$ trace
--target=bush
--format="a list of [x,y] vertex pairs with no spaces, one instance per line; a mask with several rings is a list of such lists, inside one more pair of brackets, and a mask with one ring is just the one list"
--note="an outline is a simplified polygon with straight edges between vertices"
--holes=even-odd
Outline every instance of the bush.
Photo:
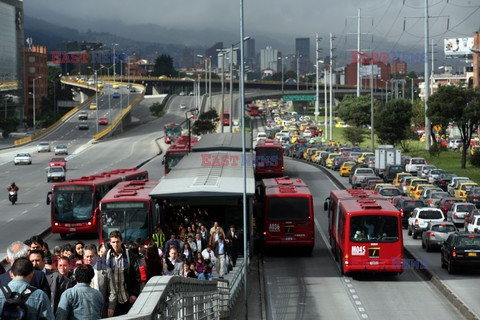
[[438,143],[434,143],[429,149],[429,153],[431,157],[435,156],[439,157],[441,150],[441,149]]
[[361,143],[366,139],[363,135],[365,131],[361,128],[353,126],[348,127],[344,128],[343,133],[343,137],[346,141],[351,142],[352,145],[357,145]]
[[480,167],[480,151],[475,151],[473,155],[470,158],[470,162],[472,166],[476,167]]
[[164,110],[165,104],[163,103],[156,102],[151,105],[150,110],[152,113],[154,115],[159,117],[163,115],[164,113],[163,108]]

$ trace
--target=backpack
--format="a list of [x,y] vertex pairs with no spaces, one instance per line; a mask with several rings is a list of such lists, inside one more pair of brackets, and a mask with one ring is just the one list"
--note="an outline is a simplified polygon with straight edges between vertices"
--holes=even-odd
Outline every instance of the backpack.
[[26,302],[29,296],[37,289],[28,285],[22,293],[12,292],[8,286],[2,286],[1,289],[6,299],[1,314],[0,319],[5,320],[19,320],[28,318],[28,308]]

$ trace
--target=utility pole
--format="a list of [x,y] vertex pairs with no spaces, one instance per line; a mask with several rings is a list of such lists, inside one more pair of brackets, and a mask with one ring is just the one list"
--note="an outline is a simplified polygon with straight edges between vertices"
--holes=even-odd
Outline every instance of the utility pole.
[[371,149],[373,153],[375,149],[374,140],[374,107],[373,88],[373,59],[370,59],[371,72],[370,77],[370,84],[371,102],[371,106],[370,110],[371,114],[370,116],[371,124]]
[[[430,149],[430,122],[427,116],[428,105],[427,103],[429,96],[429,80],[428,63],[428,59],[425,59],[424,70],[425,86],[424,84],[425,90],[424,103],[425,111],[425,126],[424,130],[425,138],[425,149],[428,150]],[[429,23],[428,18],[429,20],[428,7],[428,0],[425,0],[425,16],[424,20],[425,36],[424,42],[425,48],[425,57],[428,57],[428,48],[429,32],[428,27],[429,29]]]
[[324,135],[325,137],[325,141],[328,141],[328,106],[327,87],[327,71],[324,64],[324,99],[325,117],[324,123],[325,129]]
[[299,91],[300,77],[299,62],[299,60],[300,56],[298,50],[297,52],[297,91]]
[[212,85],[211,80],[212,80],[211,76],[212,68],[212,61],[210,57],[209,59],[209,92],[209,97],[208,95],[209,103],[209,109],[212,109],[212,93],[211,95]]
[[414,80],[415,79],[411,78],[411,101],[413,107],[414,99]]
[[[316,69],[316,91],[315,110],[315,114],[314,112],[315,117],[315,121],[317,124],[319,112],[319,50],[319,43],[321,38],[319,36],[317,32],[316,34],[316,65],[315,63]],[[282,74],[283,76],[283,72],[282,70]],[[282,78],[282,82],[283,84],[283,80]]]
[[[361,52],[360,44],[361,40],[361,10],[359,7],[358,11],[358,15],[357,20],[358,18],[357,24],[357,28],[358,32],[357,37],[357,52]],[[360,95],[361,86],[360,77],[360,63],[361,62],[357,61],[357,97],[361,96]]]
[[333,41],[335,37],[334,38],[331,32],[330,35],[330,83],[330,102],[329,100],[330,106],[330,137],[332,140],[333,136],[333,96],[332,81],[333,67],[332,69],[334,59],[333,58],[333,49],[334,51],[333,45]]
[[233,131],[233,121],[235,113],[234,114],[233,99],[233,51],[234,47],[232,43],[230,51],[230,81],[229,85],[230,101],[230,133],[234,132]]
[[[222,92],[221,111],[222,112],[221,119],[221,131],[223,134],[224,130],[224,126],[223,115],[225,114],[224,105],[224,77],[225,59],[225,49],[221,49],[223,50],[221,56],[222,56],[222,60],[221,87]],[[230,118],[229,121],[231,120]]]

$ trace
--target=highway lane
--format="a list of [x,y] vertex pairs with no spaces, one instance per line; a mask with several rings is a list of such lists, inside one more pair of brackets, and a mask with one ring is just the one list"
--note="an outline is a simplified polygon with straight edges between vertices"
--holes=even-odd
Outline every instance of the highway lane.
[[461,319],[462,317],[446,298],[442,295],[427,281],[419,276],[416,271],[407,270],[400,276],[373,275],[350,277],[341,276],[337,265],[334,261],[327,243],[327,217],[323,207],[324,200],[335,186],[321,170],[308,164],[286,159],[286,175],[302,178],[308,185],[314,197],[316,228],[316,246],[311,257],[295,256],[288,254],[278,257],[265,257],[264,262],[264,272],[269,319],[312,319],[316,318],[337,319],[367,318],[372,319],[400,319],[411,318],[434,319]]
[[[50,218],[49,207],[45,202],[47,192],[51,189],[51,184],[46,182],[45,168],[53,153],[46,154],[42,153],[34,156],[34,164],[30,166],[14,166],[13,163],[3,166],[0,174],[1,180],[8,184],[12,181],[16,181],[19,186],[19,202],[13,206],[7,200],[8,195],[6,191],[3,199],[0,203],[0,235],[0,258],[5,255],[6,248],[12,241],[25,239],[44,230],[50,226]],[[154,156],[159,152],[154,140],[162,135],[163,125],[168,122],[180,122],[184,117],[179,110],[174,109],[161,118],[133,128],[118,136],[96,143],[86,143],[79,147],[78,152],[71,156],[67,164],[67,178],[79,177],[113,169],[133,167]],[[164,171],[161,165],[156,169],[160,173]]]
[[[440,263],[440,252],[436,251],[428,253],[426,250],[421,248],[421,239],[414,240],[410,235],[409,237],[405,229],[403,233],[404,239],[404,246],[425,263],[427,268],[440,279],[453,293],[457,295],[460,300],[480,319],[480,306],[478,302],[480,298],[480,272],[478,271],[459,270],[457,274],[449,275],[446,269],[442,269]],[[333,172],[336,178],[343,183],[344,186],[349,187],[348,177],[340,177],[338,172]]]

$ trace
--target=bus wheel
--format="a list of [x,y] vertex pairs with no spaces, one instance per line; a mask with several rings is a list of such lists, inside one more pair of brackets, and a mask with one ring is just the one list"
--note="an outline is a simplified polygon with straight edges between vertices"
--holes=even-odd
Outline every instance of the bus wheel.
[[67,235],[64,233],[60,233],[61,240],[62,239],[66,239]]

